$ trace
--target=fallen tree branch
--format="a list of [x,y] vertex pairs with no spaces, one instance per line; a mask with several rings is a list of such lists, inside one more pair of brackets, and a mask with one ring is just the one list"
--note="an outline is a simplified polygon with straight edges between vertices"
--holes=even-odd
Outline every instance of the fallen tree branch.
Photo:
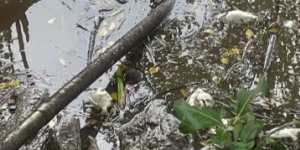
[[0,150],[16,150],[22,146],[26,141],[37,134],[40,129],[44,126],[57,114],[64,108],[83,91],[88,87],[98,78],[127,53],[135,44],[139,43],[158,26],[165,17],[166,17],[173,7],[174,3],[174,0],[166,0],[153,10],[138,24],[120,39],[113,45],[104,53],[94,60],[85,68],[68,82],[61,88],[49,98],[49,101],[43,104],[28,118],[18,127],[14,131],[10,133],[7,137],[0,145]]

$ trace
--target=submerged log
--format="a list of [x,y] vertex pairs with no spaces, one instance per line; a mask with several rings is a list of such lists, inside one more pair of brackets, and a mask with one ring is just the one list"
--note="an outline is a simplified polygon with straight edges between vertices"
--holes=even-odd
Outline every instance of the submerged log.
[[0,141],[0,150],[16,150],[24,144],[28,138],[36,135],[40,129],[44,126],[57,114],[82,92],[94,82],[98,78],[111,67],[128,52],[135,44],[139,43],[156,28],[172,9],[174,4],[174,0],[166,0],[154,9],[139,23],[113,45],[104,53],[97,58],[89,64],[79,73],[74,77],[55,93],[50,97],[48,102],[43,104],[28,118],[15,130],[9,134],[5,140],[1,143]]

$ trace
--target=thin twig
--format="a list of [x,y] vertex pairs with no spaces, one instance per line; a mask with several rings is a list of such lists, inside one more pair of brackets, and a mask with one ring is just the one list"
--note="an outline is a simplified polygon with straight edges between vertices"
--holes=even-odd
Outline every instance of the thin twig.
[[88,50],[88,54],[87,63],[88,65],[91,61],[94,53],[95,45],[96,36],[101,23],[104,19],[103,17],[97,17],[96,19],[95,17],[94,26],[94,27],[90,34],[89,41]]

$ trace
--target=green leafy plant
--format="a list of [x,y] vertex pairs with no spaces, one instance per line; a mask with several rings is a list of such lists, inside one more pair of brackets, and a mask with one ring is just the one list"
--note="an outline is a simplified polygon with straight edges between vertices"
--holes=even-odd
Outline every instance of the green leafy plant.
[[121,65],[120,65],[117,70],[115,74],[114,79],[116,83],[117,86],[116,91],[111,94],[114,100],[116,100],[116,101],[119,105],[123,105],[125,102],[125,87],[124,74],[125,66]]
[[[175,115],[181,122],[181,126],[180,128],[183,133],[191,134],[196,133],[197,130],[202,129],[214,129],[215,133],[211,137],[209,141],[217,147],[215,148],[224,149],[237,150],[241,150],[262,149],[263,144],[258,144],[257,139],[263,138],[265,137],[260,134],[264,126],[263,122],[257,119],[254,114],[251,110],[251,102],[258,94],[262,95],[266,95],[268,90],[267,85],[267,81],[262,77],[256,88],[252,90],[244,89],[239,90],[236,96],[232,107],[228,108],[224,108],[224,110],[232,110],[234,111],[227,114],[229,115],[225,116],[221,112],[222,108],[196,107],[189,105],[183,101],[175,103],[174,107],[174,111]],[[263,139],[264,142],[267,139]]]
[[222,126],[220,111],[215,110],[211,108],[205,107],[206,108],[193,107],[182,101],[175,104],[175,112],[177,117],[182,121],[181,128],[182,132],[187,133],[192,133],[198,130],[198,129],[209,128],[213,126],[217,126],[218,125]]

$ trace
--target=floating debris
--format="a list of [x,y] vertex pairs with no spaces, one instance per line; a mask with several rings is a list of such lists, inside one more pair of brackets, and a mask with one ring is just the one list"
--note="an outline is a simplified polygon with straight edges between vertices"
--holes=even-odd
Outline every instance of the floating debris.
[[222,57],[220,61],[221,61],[221,63],[225,65],[229,64],[230,61],[229,58],[225,57]]
[[20,81],[18,80],[11,80],[11,81],[0,83],[0,90],[12,88],[18,88],[20,85]]
[[226,52],[222,54],[221,59],[220,58],[221,63],[226,65],[229,64],[232,59],[236,58],[240,55],[241,49],[240,49],[236,47],[232,48],[231,48],[226,51]]
[[159,72],[160,70],[161,69],[157,66],[152,66],[154,67],[150,67],[148,72],[152,75],[153,75]]
[[245,35],[248,40],[254,37],[255,34],[254,33],[251,29],[246,29],[245,34]]
[[287,28],[293,28],[295,25],[295,21],[290,20],[286,20],[288,21],[283,22],[283,26]]
[[48,20],[48,24],[53,24],[56,20],[55,16],[54,18],[52,18]]
[[103,38],[103,37],[107,37],[111,35],[113,31],[115,31],[119,29],[125,21],[124,16],[126,14],[122,13],[125,11],[122,9],[120,9],[113,12],[109,15],[111,16],[107,16],[103,21],[99,29],[98,34],[99,36]]
[[259,17],[249,12],[238,10],[233,10],[231,11],[230,11],[217,15],[217,18],[224,22],[224,23],[237,24],[248,23],[256,21],[258,18]]
[[60,58],[59,59],[60,64],[61,63],[63,67],[66,67],[66,63],[64,59]]

